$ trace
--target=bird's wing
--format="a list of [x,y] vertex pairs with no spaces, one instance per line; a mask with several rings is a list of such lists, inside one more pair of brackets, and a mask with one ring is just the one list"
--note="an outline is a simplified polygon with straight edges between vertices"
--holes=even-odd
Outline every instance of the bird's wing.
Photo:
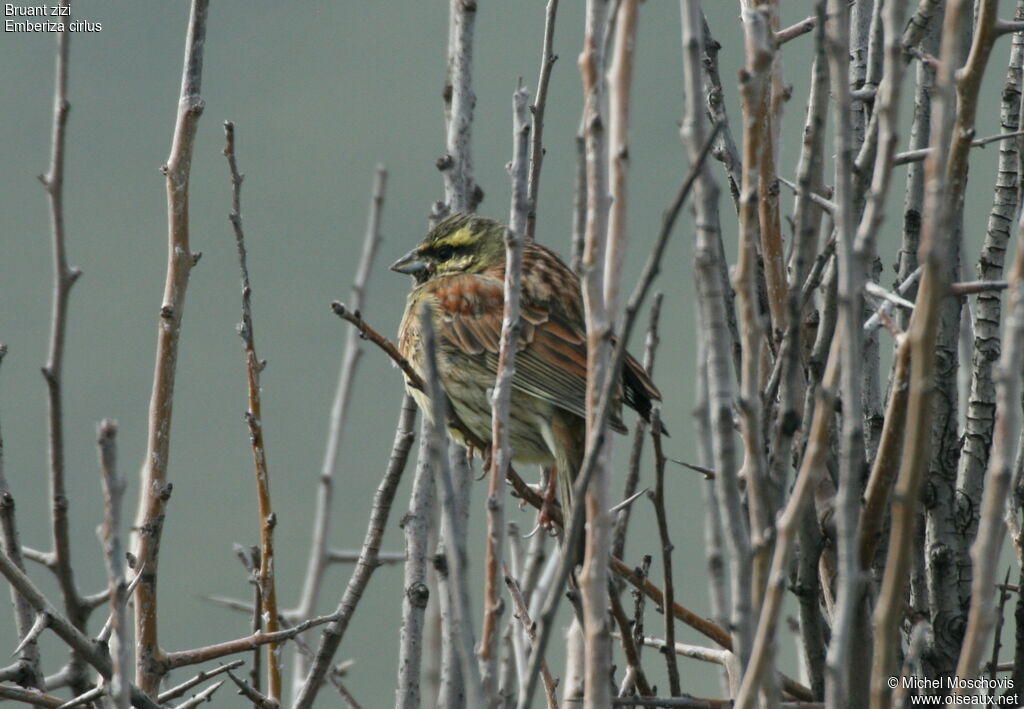
[[[542,282],[537,289],[526,284],[521,299],[521,324],[512,387],[582,417],[585,415],[586,371],[586,343],[578,285],[572,281],[572,293],[545,292]],[[491,373],[496,373],[503,313],[503,281],[490,274],[461,274],[438,279],[433,289],[439,334],[443,347],[455,348],[459,355],[473,357]]]

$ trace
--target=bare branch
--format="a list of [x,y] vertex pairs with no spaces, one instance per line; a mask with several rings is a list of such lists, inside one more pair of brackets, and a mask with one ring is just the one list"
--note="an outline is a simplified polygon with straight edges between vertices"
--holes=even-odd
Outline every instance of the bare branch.
[[[911,150],[898,153],[893,156],[892,165],[896,166],[924,160],[930,152],[931,148],[921,148],[923,149]],[[982,147],[994,142],[999,142],[1011,140],[1023,136],[1024,132],[1015,130],[1010,130],[999,134],[974,140],[971,144],[972,147]]]
[[[732,339],[726,327],[729,310],[727,287],[720,274],[725,267],[718,216],[719,189],[711,174],[693,148],[706,140],[708,133],[700,103],[702,50],[709,41],[697,0],[683,0],[681,6],[684,79],[684,108],[681,135],[696,176],[695,191],[696,234],[694,254],[701,327],[706,337],[709,410],[714,459],[712,467],[716,470],[715,484],[722,517],[726,525],[726,538],[730,559],[732,602],[731,618],[737,655],[743,657],[748,654],[752,630],[750,626],[751,558],[750,538],[740,497],[732,414],[734,399],[732,388]],[[712,141],[719,124],[710,132]]]
[[[238,171],[235,150],[234,124],[227,120],[224,124],[226,144],[223,152],[227,160],[232,184],[231,210],[228,216],[233,228],[241,275],[242,297],[242,320],[238,327],[242,341],[247,377],[248,407],[245,415],[253,458],[259,519],[259,568],[255,575],[261,612],[258,617],[265,618],[265,631],[272,634],[279,629],[277,596],[274,572],[275,567],[273,533],[276,522],[270,491],[270,483],[262,425],[261,373],[266,363],[258,358],[255,347],[251,299],[252,290],[249,275],[240,204],[240,194],[243,177]],[[267,682],[270,700],[279,702],[283,693],[279,653],[276,645],[272,644],[267,655]]]
[[[24,642],[32,627],[34,615],[30,604],[11,586],[11,600],[14,612],[15,627],[21,648],[20,656],[12,669],[11,675],[4,678],[17,681],[19,685],[30,688],[42,686],[43,677],[39,664],[39,651],[36,642]],[[0,436],[0,554],[5,554],[20,571],[25,571],[15,512],[15,501],[4,475],[3,444],[2,436]],[[0,344],[0,364],[7,350],[6,345]]]
[[116,472],[116,448],[115,441],[117,426],[113,420],[105,419],[99,425],[97,441],[104,494],[104,522],[100,534],[104,549],[111,609],[111,625],[112,675],[110,680],[109,691],[112,703],[118,709],[126,709],[130,704],[129,682],[130,664],[130,636],[125,606],[130,592],[125,578],[124,557],[120,534],[122,501],[125,488],[125,479]]
[[431,406],[429,443],[431,460],[440,485],[443,515],[447,528],[446,544],[449,582],[454,614],[452,630],[459,655],[463,677],[467,684],[468,697],[471,706],[482,706],[483,696],[479,667],[474,661],[474,645],[468,581],[466,574],[468,556],[465,546],[465,522],[458,511],[456,487],[448,457],[447,435],[442,422],[447,421],[449,404],[442,388],[437,366],[437,346],[428,305],[424,304],[421,321],[424,325],[424,349],[426,353],[426,377]]
[[224,682],[220,681],[203,690],[188,700],[174,707],[174,709],[192,709],[201,704],[212,700],[212,695],[222,686]]
[[446,156],[437,164],[444,174],[446,212],[474,212],[483,196],[472,177],[471,134],[473,114],[476,99],[471,82],[471,72],[473,49],[473,33],[477,8],[477,0],[450,0],[448,63],[448,75],[445,90],[445,100],[447,121]]
[[787,577],[796,539],[797,527],[807,505],[811,502],[811,496],[825,470],[825,460],[830,448],[830,435],[834,413],[841,354],[846,344],[842,335],[834,339],[823,379],[817,394],[817,401],[809,434],[807,447],[793,491],[779,519],[777,526],[777,538],[763,606],[757,627],[749,664],[736,699],[736,707],[746,709],[754,707],[759,693],[763,688],[765,674],[772,671],[772,649],[787,582]]
[[228,669],[227,673],[229,677],[239,689],[238,693],[247,699],[258,709],[278,709],[280,703],[264,695],[251,686]]
[[848,78],[850,74],[851,33],[844,0],[828,0],[829,20],[826,24],[826,48],[835,103],[836,202],[838,210],[834,216],[837,248],[837,292],[839,308],[837,329],[842,329],[844,340],[840,365],[839,387],[843,411],[839,450],[839,482],[835,502],[838,565],[837,598],[832,637],[827,656],[827,667],[831,679],[826,688],[826,699],[835,707],[855,706],[860,699],[860,687],[852,682],[853,659],[862,657],[863,643],[855,642],[854,628],[862,598],[863,579],[856,554],[856,545],[864,452],[863,409],[863,370],[862,289],[865,278],[864,252],[855,248],[855,186],[853,180],[853,154],[857,147]]
[[546,108],[548,90],[552,68],[559,57],[553,53],[553,40],[559,0],[548,0],[546,8],[541,66],[536,92],[536,101],[530,108],[532,115],[532,127],[529,166],[528,195],[529,212],[528,212],[525,238],[532,241],[535,237],[535,231],[541,167],[546,151],[543,145],[544,116]]
[[403,399],[399,421],[386,472],[375,493],[368,526],[362,547],[362,556],[350,579],[335,614],[335,619],[324,629],[315,660],[294,703],[295,709],[309,709],[314,701],[359,601],[377,567],[376,558],[395,494],[411,448],[414,437],[412,428],[414,423],[416,406],[411,396],[407,394]]
[[[314,614],[322,583],[326,564],[335,560],[328,549],[334,482],[357,368],[362,354],[362,331],[353,330],[348,333],[334,398],[331,408],[327,440],[319,478],[308,562],[298,605],[294,612],[288,615],[300,620]],[[372,266],[382,238],[380,225],[388,172],[380,165],[375,172],[369,213],[360,261],[352,284],[349,303],[357,314],[362,311]],[[296,657],[294,668],[295,687],[308,669],[304,658]],[[356,551],[353,561],[359,558]]]
[[[532,644],[536,642],[536,627],[531,618],[522,593],[517,582],[508,572],[507,566],[504,570],[504,579],[514,604],[515,613]],[[546,662],[542,660],[540,671],[545,690],[545,695],[548,709],[558,709],[558,702],[556,694],[556,683],[549,670]]]
[[773,32],[774,41],[777,45],[781,45],[810,32],[814,29],[817,24],[818,18],[812,15],[784,29]]
[[492,399],[492,435],[491,462],[487,506],[487,541],[485,555],[484,600],[485,613],[481,633],[479,654],[484,695],[491,698],[491,706],[497,709],[498,620],[503,606],[500,595],[501,537],[504,527],[504,483],[507,478],[512,455],[510,431],[512,384],[515,373],[515,357],[520,330],[520,297],[523,261],[523,250],[530,207],[528,193],[528,156],[530,124],[527,118],[528,92],[520,85],[513,97],[513,137],[514,151],[510,169],[512,181],[510,219],[505,235],[504,307],[497,369]]
[[46,707],[53,709],[60,707],[65,704],[65,700],[55,696],[48,694],[36,689],[16,687],[0,684],[0,699],[14,701],[35,706]]
[[244,660],[238,659],[215,668],[211,670],[206,670],[199,673],[195,676],[184,682],[160,693],[158,700],[162,705],[185,694],[188,690],[212,677],[222,673],[239,667],[244,664]]
[[230,655],[248,651],[269,644],[276,645],[293,638],[311,628],[334,623],[343,615],[337,611],[332,614],[313,618],[288,628],[272,632],[258,631],[246,636],[210,645],[192,649],[165,653],[164,664],[167,670],[208,662]]
[[157,587],[158,559],[164,517],[171,489],[167,476],[170,451],[171,427],[178,346],[189,274],[197,258],[191,251],[189,240],[189,179],[193,146],[199,118],[205,105],[200,93],[208,0],[193,0],[190,11],[180,95],[170,155],[165,167],[168,213],[168,256],[165,288],[159,317],[156,365],[150,401],[146,455],[142,471],[141,495],[136,520],[138,535],[135,556],[146,567],[144,579],[137,587],[135,597],[136,655],[136,681],[144,692],[157,692],[163,673],[157,631],[158,604]]
[[431,468],[427,447],[427,434],[424,423],[422,427],[418,458],[408,511],[400,523],[405,535],[406,552],[400,556],[405,560],[404,589],[397,690],[395,705],[397,709],[417,709],[420,705],[421,694],[420,683],[420,669],[423,656],[423,629],[430,590],[427,584],[427,556],[429,552],[429,530],[435,497],[434,472]]
[[[1004,518],[1018,444],[1021,416],[1021,369],[1024,364],[1024,220],[1019,220],[1015,260],[1010,275],[1011,287],[1003,336],[1004,345],[995,375],[997,392],[995,425],[992,448],[982,500],[977,538],[972,547],[973,574],[968,622],[957,668],[957,677],[975,679],[981,664],[982,654],[991,634],[995,619],[994,596],[999,555],[1006,529]],[[967,695],[971,688],[956,688],[957,696]]]
[[[66,127],[70,106],[68,99],[68,80],[70,29],[70,15],[67,22],[62,22],[56,36],[56,60],[51,139],[51,154],[47,173],[38,177],[48,193],[53,261],[53,292],[48,355],[42,373],[47,385],[48,412],[47,416],[51,538],[52,547],[51,566],[61,591],[65,612],[72,623],[80,630],[84,630],[90,609],[82,600],[76,585],[71,558],[71,540],[68,499],[65,481],[64,418],[63,403],[63,366],[70,290],[81,274],[79,268],[68,266],[64,206],[64,185],[66,142]],[[73,655],[69,667],[73,692],[80,695],[91,686],[85,677],[82,658]],[[70,0],[60,0],[61,11],[70,13]],[[36,651],[28,648],[29,655]]]

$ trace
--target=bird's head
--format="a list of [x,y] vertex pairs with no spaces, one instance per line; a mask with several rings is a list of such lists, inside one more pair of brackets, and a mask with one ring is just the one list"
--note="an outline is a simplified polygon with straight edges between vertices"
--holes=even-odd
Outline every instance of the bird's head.
[[394,271],[411,275],[420,283],[436,276],[469,273],[481,273],[501,264],[505,260],[504,225],[491,219],[472,214],[456,213],[439,222],[417,246],[389,267]]

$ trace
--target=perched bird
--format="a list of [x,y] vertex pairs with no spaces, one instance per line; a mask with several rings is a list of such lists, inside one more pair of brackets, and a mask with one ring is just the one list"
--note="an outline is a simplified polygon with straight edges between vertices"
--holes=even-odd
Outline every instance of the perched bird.
[[[438,342],[438,372],[454,413],[478,441],[490,446],[492,433],[490,394],[496,379],[504,305],[505,225],[474,214],[456,213],[439,222],[420,244],[392,265],[392,270],[414,276],[416,285],[408,297],[399,335],[399,351],[421,375],[425,372],[425,354],[422,333],[423,304],[428,304]],[[512,385],[509,434],[513,461],[556,466],[563,510],[568,510],[572,486],[585,451],[587,351],[583,304],[579,279],[552,250],[532,241],[524,245],[521,300],[521,324]],[[649,421],[652,401],[662,398],[642,366],[627,353],[611,425],[619,433],[626,430],[618,414],[621,400]],[[427,416],[431,409],[424,393],[406,385]],[[450,429],[452,435],[467,444],[459,431]]]

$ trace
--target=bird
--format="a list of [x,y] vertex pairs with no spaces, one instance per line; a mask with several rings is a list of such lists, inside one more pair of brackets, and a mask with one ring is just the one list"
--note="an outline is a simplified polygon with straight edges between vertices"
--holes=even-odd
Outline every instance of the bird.
[[[398,350],[422,378],[426,371],[423,316],[429,314],[436,338],[438,373],[453,414],[476,440],[467,440],[463,432],[449,424],[449,434],[466,445],[491,445],[492,433],[490,396],[496,380],[504,306],[504,284],[506,261],[505,224],[476,214],[457,212],[438,222],[418,245],[391,265],[392,270],[415,278],[399,329]],[[523,244],[520,304],[521,312],[510,407],[508,433],[513,462],[555,467],[564,525],[567,530],[573,483],[584,459],[586,420],[587,339],[580,280],[554,251],[530,239]],[[627,431],[619,415],[623,401],[649,423],[653,403],[662,397],[641,363],[626,353],[609,426],[618,433]],[[406,387],[428,418],[432,409],[427,395],[406,380]]]

